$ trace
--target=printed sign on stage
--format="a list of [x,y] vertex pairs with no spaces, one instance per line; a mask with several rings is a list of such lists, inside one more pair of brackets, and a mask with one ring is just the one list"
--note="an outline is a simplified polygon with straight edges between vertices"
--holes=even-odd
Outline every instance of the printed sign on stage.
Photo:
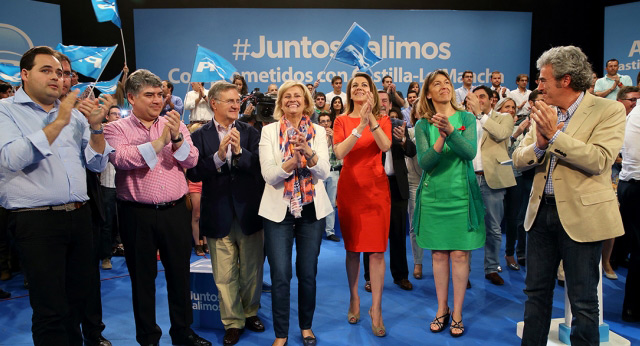
[[212,8],[208,9],[134,9],[137,68],[148,69],[174,84],[176,96],[184,97],[190,77],[198,44],[215,52],[231,63],[245,77],[250,91],[257,87],[264,91],[270,83],[281,84],[290,78],[308,83],[320,80],[319,91],[331,92],[330,79],[338,74],[346,81],[355,68],[333,60],[323,74],[323,68],[353,23],[356,22],[372,36],[368,47],[383,60],[371,68],[370,72],[379,87],[385,74],[392,75],[398,89],[404,94],[410,82],[415,81],[422,83],[428,72],[438,68],[445,69],[452,74],[456,88],[461,84],[463,70],[472,70],[476,73],[474,84],[490,84],[490,71],[499,70],[505,75],[504,85],[513,89],[517,74],[529,72],[530,58],[531,13],[525,12],[442,11],[311,9],[232,9]]
[[[605,14],[604,51],[603,63],[610,59],[614,58],[619,61],[619,74],[624,75],[629,75],[634,83],[635,83],[638,72],[640,72],[640,29],[636,24],[637,17],[640,12],[640,2],[636,2],[627,4],[605,7]],[[594,70],[600,78],[606,73],[605,66],[594,66]]]
[[60,10],[59,5],[49,4],[35,1],[21,0],[13,0],[11,1],[3,1],[0,13],[0,63],[4,63],[12,65],[18,66],[21,56],[29,49],[35,46],[44,45],[55,47],[62,39],[61,31]]

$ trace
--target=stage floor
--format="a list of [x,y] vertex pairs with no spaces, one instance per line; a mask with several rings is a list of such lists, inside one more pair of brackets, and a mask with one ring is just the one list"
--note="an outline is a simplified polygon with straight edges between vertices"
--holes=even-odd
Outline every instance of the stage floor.
[[[367,312],[371,302],[371,295],[363,290],[364,281],[360,279],[361,321],[355,325],[347,324],[346,317],[349,298],[344,260],[345,251],[342,243],[323,240],[318,266],[317,285],[317,306],[312,327],[320,345],[512,345],[520,343],[516,333],[517,323],[523,319],[525,266],[521,271],[508,270],[502,258],[504,286],[494,286],[485,279],[483,273],[483,249],[473,250],[471,278],[472,288],[467,291],[464,307],[464,323],[467,331],[463,337],[454,339],[446,332],[436,334],[430,333],[428,324],[436,313],[436,300],[429,253],[425,251],[424,278],[420,280],[410,279],[414,287],[413,291],[404,291],[394,284],[388,269],[388,255],[383,298],[383,314],[388,336],[381,338],[373,337]],[[136,345],[131,299],[131,288],[127,268],[123,257],[113,257],[113,270],[101,272],[102,281],[103,317],[106,328],[103,335],[115,345]],[[0,282],[0,287],[13,293],[11,299],[0,301],[0,345],[31,345],[31,310],[29,306],[28,293],[22,286],[23,275],[17,275],[9,281]],[[640,343],[640,325],[623,322],[620,316],[627,269],[621,268],[617,272],[619,279],[614,281],[604,278],[604,318],[611,330],[629,340],[632,345]],[[259,314],[266,327],[266,333],[256,333],[247,330],[241,337],[239,345],[270,345],[274,337],[271,314],[271,295],[263,292]],[[156,280],[157,322],[164,332],[160,344],[171,345],[165,278],[161,263],[157,262],[160,271]],[[302,344],[297,321],[297,281],[294,273],[291,293],[292,303],[289,338],[289,345]],[[563,317],[564,296],[562,287],[555,287],[553,318]],[[210,340],[215,344],[222,344],[223,331],[195,329],[198,334]],[[413,265],[409,242],[407,237],[407,257],[411,274]],[[270,282],[268,265],[265,265],[265,281]],[[192,261],[202,259],[192,254]]]

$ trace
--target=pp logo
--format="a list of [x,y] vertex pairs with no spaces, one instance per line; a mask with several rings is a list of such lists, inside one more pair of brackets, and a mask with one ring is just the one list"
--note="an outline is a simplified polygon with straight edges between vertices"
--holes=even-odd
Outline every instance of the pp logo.
[[103,59],[95,56],[87,56],[86,58],[78,60],[79,62],[83,62],[83,61],[90,64],[93,64],[94,68],[98,69],[101,67]]
[[216,65],[214,61],[210,58],[206,58],[206,61],[202,61],[198,63],[196,70],[198,73],[202,72],[206,69],[208,69],[210,73],[211,72],[216,72],[221,75],[225,75],[226,71],[221,67]]
[[0,23],[0,63],[3,63],[18,66],[20,59],[25,52],[33,47],[33,42],[25,32],[18,28],[12,25]]

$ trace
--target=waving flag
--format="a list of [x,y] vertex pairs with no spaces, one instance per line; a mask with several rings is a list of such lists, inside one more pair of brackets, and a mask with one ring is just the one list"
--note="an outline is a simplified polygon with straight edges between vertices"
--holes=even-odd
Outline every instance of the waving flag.
[[65,45],[57,44],[56,50],[68,56],[71,61],[71,67],[76,71],[90,78],[98,79],[118,45],[110,47],[101,47]]
[[368,70],[382,59],[370,50],[368,46],[370,39],[370,34],[355,22],[353,24],[347,33],[341,45],[335,55],[335,60],[342,62],[349,65],[356,66],[363,72],[367,72]]
[[21,84],[20,67],[12,65],[3,63],[0,63],[0,79],[15,85],[16,84]]
[[109,81],[96,82],[82,83],[77,84],[71,87],[71,90],[80,90],[81,94],[88,87],[93,85],[95,89],[99,90],[101,93],[110,94],[114,94],[117,88],[118,81],[120,80],[122,73],[121,73],[113,79]]
[[198,45],[195,61],[191,77],[191,82],[211,82],[221,80],[227,80],[231,81],[233,75],[237,70],[233,65],[219,55],[210,50]]
[[92,0],[92,3],[98,22],[105,22],[110,21],[114,23],[117,27],[121,28],[121,21],[118,13],[118,9],[117,5],[116,0]]

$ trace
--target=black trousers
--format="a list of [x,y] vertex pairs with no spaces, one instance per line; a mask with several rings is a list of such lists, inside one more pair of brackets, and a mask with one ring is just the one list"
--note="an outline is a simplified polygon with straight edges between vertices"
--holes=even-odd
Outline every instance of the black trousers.
[[83,341],[80,326],[83,307],[91,282],[91,269],[96,263],[91,260],[92,239],[90,207],[86,204],[80,208],[73,211],[42,211],[10,212],[9,217],[10,228],[14,237],[30,287],[29,293],[30,303],[33,310],[32,323],[33,340],[35,345],[82,345]]
[[[389,242],[390,270],[394,281],[408,279],[408,268],[406,251],[408,199],[402,199],[395,176],[388,176],[390,185],[391,199],[391,213],[389,231]],[[368,253],[365,253],[363,262],[364,268],[364,277],[366,281],[370,281],[369,270],[369,260]]]
[[637,209],[640,204],[640,181],[632,180],[629,182],[620,180],[618,186],[618,197],[620,204],[620,210],[625,232],[629,237],[631,254],[627,278],[625,286],[625,294],[623,304],[623,310],[636,315],[640,314],[640,297],[638,293],[640,289],[640,215]]
[[92,223],[91,227],[93,238],[93,245],[91,249],[91,260],[93,264],[89,275],[90,283],[88,287],[87,299],[84,308],[82,320],[82,333],[85,339],[85,346],[90,346],[99,345],[99,339],[105,326],[102,320],[101,291],[101,286],[99,268],[98,244],[100,241],[100,236],[101,220],[100,215],[95,215],[98,213],[92,213]]
[[162,263],[165,270],[171,327],[169,333],[173,339],[180,339],[193,333],[190,327],[193,321],[190,294],[189,270],[191,247],[191,230],[190,226],[191,214],[186,208],[186,204],[183,200],[175,206],[160,210],[128,202],[118,201],[119,227],[125,251],[125,258],[131,278],[133,309],[136,326],[136,340],[141,344],[153,344],[158,343],[162,333],[161,328],[156,324],[155,309],[155,280],[157,276],[157,266],[156,251],[159,250]]

